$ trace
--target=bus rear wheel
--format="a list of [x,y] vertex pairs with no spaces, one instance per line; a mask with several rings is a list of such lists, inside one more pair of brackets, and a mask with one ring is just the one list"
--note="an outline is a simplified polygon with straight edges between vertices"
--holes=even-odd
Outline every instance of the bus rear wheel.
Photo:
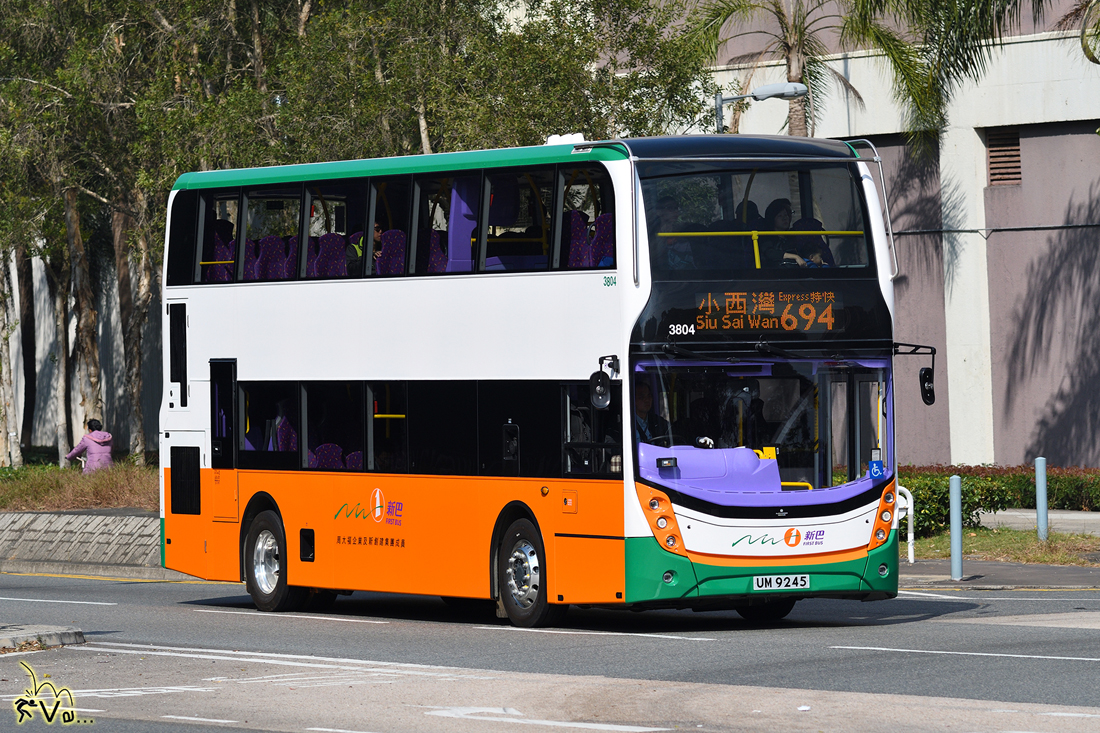
[[286,565],[287,549],[284,529],[280,517],[273,511],[268,510],[259,514],[250,526],[245,545],[246,587],[257,608],[262,611],[288,611],[300,609],[308,597],[309,589],[289,586],[287,582]]
[[497,583],[504,608],[509,619],[514,625],[522,627],[536,627],[552,625],[562,618],[566,606],[549,604],[546,589],[545,551],[540,533],[531,521],[523,518],[512,523],[504,534],[497,555]]
[[736,612],[745,620],[756,623],[764,623],[778,621],[786,617],[794,609],[796,599],[777,599],[760,604],[748,606],[736,607]]

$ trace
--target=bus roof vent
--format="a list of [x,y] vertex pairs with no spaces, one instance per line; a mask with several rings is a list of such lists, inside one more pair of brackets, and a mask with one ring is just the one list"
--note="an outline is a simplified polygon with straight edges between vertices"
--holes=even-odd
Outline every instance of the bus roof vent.
[[551,145],[576,144],[585,142],[584,135],[583,133],[570,133],[562,135],[554,134],[548,136],[545,145]]

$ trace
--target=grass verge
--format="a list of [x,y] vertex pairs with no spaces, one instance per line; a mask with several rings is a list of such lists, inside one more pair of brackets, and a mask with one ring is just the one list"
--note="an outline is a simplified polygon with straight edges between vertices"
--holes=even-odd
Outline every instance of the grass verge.
[[119,463],[107,469],[83,476],[79,467],[61,470],[58,466],[39,465],[0,469],[0,511],[52,511],[82,509],[131,507],[154,511],[159,509],[159,485],[158,470],[154,467],[139,467],[126,463]]
[[[1035,531],[1014,530],[1003,528],[992,529],[980,527],[965,530],[963,536],[963,556],[970,559],[1023,563],[1088,566],[1100,565],[1100,536],[1050,532],[1048,542],[1039,542]],[[916,540],[914,550],[915,557],[921,559],[945,559],[950,557],[950,535],[945,533]],[[904,540],[901,547],[904,553]]]

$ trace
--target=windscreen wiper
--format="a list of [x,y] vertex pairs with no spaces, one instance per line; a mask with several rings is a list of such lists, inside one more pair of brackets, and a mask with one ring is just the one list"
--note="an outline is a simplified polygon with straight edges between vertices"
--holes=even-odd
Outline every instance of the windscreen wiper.
[[773,356],[777,356],[790,359],[803,360],[811,360],[809,356],[788,351],[774,346],[762,339],[755,345],[756,351],[762,354]]
[[[682,347],[669,341],[662,346],[662,350],[667,354],[702,361],[715,361],[717,357],[700,354]],[[730,363],[737,363],[740,361],[734,357],[720,357],[724,360]]]

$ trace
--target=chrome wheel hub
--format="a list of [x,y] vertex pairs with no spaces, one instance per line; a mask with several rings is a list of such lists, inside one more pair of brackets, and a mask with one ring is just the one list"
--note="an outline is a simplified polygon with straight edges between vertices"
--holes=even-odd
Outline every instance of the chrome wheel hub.
[[253,549],[253,580],[260,591],[265,595],[269,595],[275,590],[280,574],[280,559],[277,539],[271,531],[263,530],[258,536]]
[[508,589],[516,603],[523,609],[529,608],[535,604],[538,598],[541,584],[540,563],[535,549],[531,543],[526,540],[520,540],[514,546],[508,559],[506,572]]

